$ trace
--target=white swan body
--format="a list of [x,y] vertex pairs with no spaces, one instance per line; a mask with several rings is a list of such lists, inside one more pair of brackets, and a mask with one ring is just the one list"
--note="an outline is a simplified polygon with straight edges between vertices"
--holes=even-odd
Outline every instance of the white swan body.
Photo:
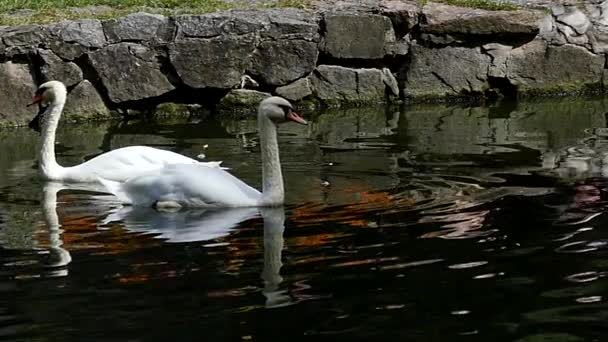
[[167,165],[159,169],[137,175],[124,182],[117,182],[100,177],[100,181],[111,193],[115,195],[124,203],[141,206],[210,207],[252,207],[281,205],[284,199],[284,188],[279,156],[276,129],[278,123],[289,120],[306,125],[306,121],[293,111],[290,103],[285,99],[278,97],[271,97],[262,101],[258,110],[263,179],[263,191],[261,192],[253,188],[223,169],[206,167],[199,165],[175,164]]
[[56,131],[66,99],[67,93],[65,86],[60,81],[49,81],[39,87],[34,98],[34,103],[48,103],[48,107],[37,115],[30,123],[30,127],[41,131],[42,138],[39,153],[39,168],[41,175],[44,179],[52,181],[73,183],[80,182],[98,182],[99,177],[115,181],[124,181],[138,173],[160,169],[166,165],[180,163],[213,167],[219,167],[220,162],[200,162],[196,160],[173,152],[145,146],[133,146],[121,148],[107,152],[76,166],[68,167],[62,167],[57,163],[55,155],[55,137]]

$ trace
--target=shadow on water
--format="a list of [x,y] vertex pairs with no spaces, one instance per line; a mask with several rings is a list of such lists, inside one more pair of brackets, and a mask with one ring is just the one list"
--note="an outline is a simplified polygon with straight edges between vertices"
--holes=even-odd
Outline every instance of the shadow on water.
[[[608,181],[607,104],[601,99],[554,100],[483,107],[424,105],[382,109],[358,108],[315,113],[309,126],[284,125],[280,132],[281,155],[287,191],[286,208],[159,211],[121,206],[98,188],[39,182],[35,169],[36,134],[22,129],[0,132],[0,341],[61,341],[268,340],[396,340],[443,341],[447,340],[562,341],[600,340],[608,332],[606,300],[608,235],[605,230]],[[69,165],[121,146],[144,144],[224,162],[236,176],[259,188],[261,181],[256,122],[252,119],[111,123],[63,126],[58,134],[59,163]]]

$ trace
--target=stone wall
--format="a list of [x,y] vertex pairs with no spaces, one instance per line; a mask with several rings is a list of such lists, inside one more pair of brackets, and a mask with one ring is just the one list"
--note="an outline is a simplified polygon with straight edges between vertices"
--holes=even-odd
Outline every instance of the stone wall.
[[296,102],[309,102],[326,105],[377,103],[405,100],[426,100],[479,96],[561,93],[603,88],[608,44],[608,1],[588,1],[583,5],[555,4],[548,10],[489,11],[413,1],[389,0],[323,2],[310,10],[289,9],[239,10],[199,15],[178,15],[170,17],[155,14],[139,13],[112,20],[85,19],[38,26],[0,27],[0,121],[3,125],[26,123],[33,111],[25,107],[37,85],[52,78],[63,81],[70,89],[65,112],[70,119],[103,117],[133,109],[151,112],[164,103],[211,105],[226,109],[252,105],[269,94],[278,94]]

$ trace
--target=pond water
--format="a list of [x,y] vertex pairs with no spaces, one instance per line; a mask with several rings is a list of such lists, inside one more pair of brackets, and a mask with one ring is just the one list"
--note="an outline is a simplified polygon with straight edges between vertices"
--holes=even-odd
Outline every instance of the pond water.
[[[313,113],[310,126],[284,124],[279,138],[287,195],[285,208],[217,211],[185,210],[173,213],[122,207],[109,195],[40,182],[36,172],[36,134],[23,128],[0,133],[0,341],[382,341],[604,341],[608,329],[608,216],[604,214],[608,196],[608,104],[601,99],[553,99],[482,107],[428,105],[399,108],[359,108]],[[194,157],[204,152],[208,160],[221,160],[239,177],[258,188],[262,178],[255,120],[196,119],[155,122],[101,123],[62,126],[58,135],[58,160],[66,166],[117,147],[138,144],[162,147]]]

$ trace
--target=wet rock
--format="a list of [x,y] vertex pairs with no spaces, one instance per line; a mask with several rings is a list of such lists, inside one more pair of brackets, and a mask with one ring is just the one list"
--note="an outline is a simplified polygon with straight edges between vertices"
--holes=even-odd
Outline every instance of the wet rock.
[[150,41],[167,42],[172,39],[175,31],[175,27],[171,21],[166,17],[158,14],[142,13],[134,13],[118,19],[108,20],[103,23],[103,27],[108,40],[111,43],[126,41],[138,42],[143,41]]
[[56,55],[50,50],[38,49],[38,55],[42,63],[40,67],[40,74],[43,82],[54,80],[61,80],[68,88],[78,83],[83,80],[83,72],[74,62],[65,62]]
[[250,73],[260,79],[263,83],[276,86],[284,85],[300,78],[312,72],[316,64],[318,55],[318,50],[317,43],[303,40],[295,40],[281,39],[264,41],[257,46],[252,56],[251,61]]
[[277,88],[275,91],[278,95],[292,101],[297,101],[302,99],[313,94],[310,79],[307,77],[298,80],[292,83],[282,87]]
[[0,63],[0,78],[3,82],[0,82],[0,94],[10,94],[10,96],[4,96],[0,97],[0,125],[21,125],[27,123],[36,113],[35,107],[26,107],[30,102],[36,87],[32,74],[27,64],[14,63],[9,61],[4,63]]
[[230,109],[231,110],[239,110],[245,108],[256,108],[262,100],[268,97],[273,96],[271,94],[254,90],[246,89],[234,89],[229,91],[227,95],[222,98],[218,104],[218,108],[222,110]]
[[359,15],[327,14],[324,19],[325,30],[324,41],[322,48],[326,53],[335,58],[350,58],[373,59],[383,58],[385,54],[385,41],[395,40],[395,36],[390,19],[386,17],[378,15]]
[[415,1],[386,0],[380,1],[380,13],[385,16],[387,16],[392,20],[395,30],[399,32],[409,32],[414,26],[418,25],[421,12],[421,9]]
[[118,43],[88,54],[89,58],[107,91],[110,100],[115,103],[145,99],[159,96],[168,92],[175,88],[161,71],[157,57],[152,49],[133,43]]
[[438,34],[452,34],[485,35],[499,34],[503,35],[536,35],[539,30],[538,24],[541,14],[529,10],[507,11],[492,11],[477,9],[459,7],[430,2],[422,8],[422,13],[426,21],[420,25],[422,32],[428,32]]
[[[406,96],[436,97],[481,92],[487,87],[487,71],[491,61],[491,57],[483,53],[480,48],[454,47],[430,48],[414,44],[412,48],[412,60],[407,75],[407,80],[404,91]],[[456,64],[458,66],[457,70],[453,69]]]
[[219,88],[228,89],[240,84],[241,78],[249,65],[249,56],[254,48],[254,36],[247,35],[236,37],[222,37],[214,39],[196,39],[180,40],[169,46],[170,61],[182,81],[187,85],[194,88]]
[[87,80],[83,80],[69,92],[64,110],[65,118],[70,121],[77,121],[85,119],[97,119],[106,118],[111,116],[111,112],[106,106],[102,98],[93,85]]
[[314,94],[325,103],[330,104],[336,103],[342,101],[356,103],[364,103],[383,102],[386,87],[383,81],[383,76],[382,71],[375,69],[354,69],[337,66],[322,65],[317,67],[311,78]]
[[584,48],[572,45],[554,46],[547,46],[546,42],[538,39],[520,47],[513,49],[506,63],[508,79],[522,91],[572,91],[584,85],[596,85],[600,83],[605,60],[604,56],[593,54]]

